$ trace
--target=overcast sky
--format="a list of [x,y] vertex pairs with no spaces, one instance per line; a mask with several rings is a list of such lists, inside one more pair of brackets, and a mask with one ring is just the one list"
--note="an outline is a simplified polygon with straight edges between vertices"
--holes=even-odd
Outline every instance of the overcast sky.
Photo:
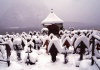
[[0,26],[5,26],[5,25],[9,27],[25,26],[31,26],[38,25],[42,24],[40,23],[49,13],[51,8],[53,8],[56,15],[60,17],[60,18],[66,22],[77,22],[84,23],[91,25],[96,24],[94,25],[99,25],[100,27],[100,0],[0,0]]

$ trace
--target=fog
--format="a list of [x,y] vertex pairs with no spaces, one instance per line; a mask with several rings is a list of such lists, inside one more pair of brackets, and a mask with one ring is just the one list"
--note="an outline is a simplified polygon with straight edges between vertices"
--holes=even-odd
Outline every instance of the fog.
[[64,19],[64,27],[70,27],[72,26],[80,28],[82,27],[85,28],[89,28],[91,29],[96,28],[100,29],[99,26],[100,28],[100,0],[0,0],[0,28],[4,28],[21,27],[25,28],[30,27],[37,27],[37,28],[42,26],[41,23],[42,20],[46,18],[46,17],[49,13],[51,8],[53,8],[56,15],[62,19],[63,21]]

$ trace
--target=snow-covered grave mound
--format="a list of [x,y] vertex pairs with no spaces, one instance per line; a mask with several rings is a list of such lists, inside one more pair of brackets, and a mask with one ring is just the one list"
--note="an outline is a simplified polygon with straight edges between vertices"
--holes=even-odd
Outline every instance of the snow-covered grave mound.
[[17,45],[21,45],[22,40],[21,39],[20,37],[16,37],[13,42],[14,46],[16,44]]
[[5,46],[1,45],[0,46],[0,60],[6,60],[7,58],[6,53]]
[[76,41],[75,42],[75,48],[78,48],[76,47],[80,44],[81,40],[87,47],[88,49],[89,47],[89,40],[85,35],[81,35],[83,36],[78,37]]
[[[21,46],[22,40],[20,37],[16,37],[13,42],[14,49],[16,50],[18,46],[18,49],[23,49],[22,44]],[[17,47],[14,46],[17,45]]]
[[29,52],[30,50],[30,45],[33,50],[34,44],[32,41],[32,40],[28,42],[27,43],[27,44],[24,49],[25,52]]
[[74,50],[73,46],[70,46],[68,51],[69,53],[73,53],[74,51]]
[[71,39],[73,47],[74,45],[75,40],[79,37],[77,34],[76,34],[75,33]]
[[79,69],[80,70],[92,70],[90,68],[91,64],[91,60],[83,60],[80,62]]
[[46,32],[48,32],[48,28],[42,28],[41,33]]
[[65,42],[65,41],[69,41],[68,42],[70,45],[71,47],[72,43],[72,42],[70,38],[69,37],[65,37],[62,42],[63,45]]
[[[33,63],[36,63],[38,60],[38,54],[35,52],[27,53],[23,51],[21,54],[22,54],[22,61],[23,63],[27,62],[28,59]],[[30,58],[28,58],[28,57],[29,57]]]
[[53,44],[54,44],[59,53],[65,52],[64,51],[64,47],[63,49],[62,44],[60,40],[56,37],[54,38],[50,41],[50,42],[48,46],[48,51],[49,51]]
[[12,43],[11,39],[7,39],[4,43],[9,45],[12,51],[14,49],[13,46],[13,41]]
[[72,42],[71,38],[67,37],[65,37],[62,42],[62,46],[65,47],[69,48],[68,49],[67,52],[72,53],[73,53],[74,49],[73,45],[72,47]]

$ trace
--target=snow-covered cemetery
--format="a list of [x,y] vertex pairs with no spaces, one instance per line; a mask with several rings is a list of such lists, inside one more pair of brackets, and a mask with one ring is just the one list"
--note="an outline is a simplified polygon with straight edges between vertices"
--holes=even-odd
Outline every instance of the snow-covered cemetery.
[[51,9],[51,11],[47,18],[42,21],[41,23],[43,26],[44,27],[40,30],[42,31],[29,31],[29,33],[24,32],[20,33],[15,33],[11,34],[7,33],[4,35],[0,35],[0,70],[56,70],[54,69],[59,70],[100,70],[100,31],[98,30],[75,30],[72,28],[69,30],[63,28],[63,23],[64,21],[54,14],[53,9]]

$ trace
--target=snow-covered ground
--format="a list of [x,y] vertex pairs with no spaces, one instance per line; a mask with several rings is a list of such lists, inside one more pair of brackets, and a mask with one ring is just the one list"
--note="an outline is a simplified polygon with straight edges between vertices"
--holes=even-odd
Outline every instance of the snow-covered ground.
[[9,68],[6,63],[2,62],[0,62],[0,70],[56,70],[54,69],[59,70],[67,70],[65,69],[74,70],[79,70],[79,68],[77,67],[75,67],[75,61],[78,60],[78,55],[74,54],[70,54],[68,57],[68,61],[70,61],[66,64],[62,63],[64,62],[64,56],[62,54],[58,54],[57,59],[57,60],[54,64],[51,60],[51,56],[45,53],[45,49],[41,50],[43,51],[39,51],[43,54],[38,55],[38,62],[34,65],[25,65],[27,64],[20,62],[22,61],[11,61],[11,65]]
[[[12,59],[11,64],[9,68],[5,62],[0,62],[0,70],[56,70],[54,69],[59,70],[81,70],[81,68],[80,67],[76,67],[76,63],[78,62],[79,56],[78,54],[69,54],[68,57],[67,56],[69,62],[66,64],[62,63],[64,62],[64,58],[63,54],[58,54],[57,57],[57,61],[53,63],[51,60],[51,56],[45,53],[45,49],[43,47],[42,50],[41,50],[36,53],[42,53],[38,55],[38,62],[34,65],[27,65],[21,61],[13,61]],[[95,66],[91,66],[89,65],[88,69],[91,70],[98,70],[95,68],[98,68],[94,65]],[[87,64],[88,62],[90,65],[91,61],[92,60],[87,60]],[[84,65],[84,60],[83,62],[81,65],[84,66],[82,65],[83,63]]]
[[[11,49],[11,54],[10,59],[11,65],[8,67],[7,63],[5,62],[0,61],[0,70],[56,70],[54,69],[59,70],[99,70],[96,64],[94,62],[94,65],[91,65],[92,46],[91,43],[92,36],[94,36],[98,39],[100,40],[100,32],[92,31],[86,31],[82,32],[77,30],[76,31],[70,32],[68,31],[62,35],[61,34],[61,38],[58,38],[52,34],[48,35],[50,36],[43,34],[45,35],[39,35],[37,32],[34,36],[34,32],[32,36],[31,35],[31,34],[22,33],[21,35],[19,34],[14,35],[10,35],[8,34],[3,36],[2,34],[0,37],[0,43],[3,44],[8,44],[9,46],[0,45],[0,59],[7,60],[6,53],[6,52],[5,48],[10,47]],[[55,47],[58,51],[59,52],[57,56],[57,60],[56,62],[52,62],[50,52],[50,50],[53,44],[55,45]],[[100,67],[100,59],[97,59],[98,57],[100,58],[100,50],[97,49],[98,43],[100,46],[100,41],[96,40],[95,43],[95,51],[94,49],[95,57],[94,55],[96,61],[99,65]],[[79,56],[80,49],[78,47],[82,44],[79,44],[83,42],[86,46],[85,52],[86,52],[83,56],[83,60],[79,61],[80,55]],[[64,64],[64,55],[61,53],[68,53],[67,60],[68,58],[68,63]],[[21,59],[23,60],[18,60],[16,52],[19,53],[21,53]],[[36,64],[33,65],[27,65],[25,62],[27,61],[30,61]],[[19,49],[21,49],[22,50],[16,51],[15,45],[17,45]],[[74,55],[73,53],[75,49],[75,47],[77,52]],[[66,49],[69,45],[70,47]],[[29,56],[29,60],[28,60],[28,56]],[[31,47],[32,49],[29,48]],[[9,51],[9,48],[8,49]],[[41,49],[38,49],[39,48]],[[28,54],[29,52],[29,55]]]

